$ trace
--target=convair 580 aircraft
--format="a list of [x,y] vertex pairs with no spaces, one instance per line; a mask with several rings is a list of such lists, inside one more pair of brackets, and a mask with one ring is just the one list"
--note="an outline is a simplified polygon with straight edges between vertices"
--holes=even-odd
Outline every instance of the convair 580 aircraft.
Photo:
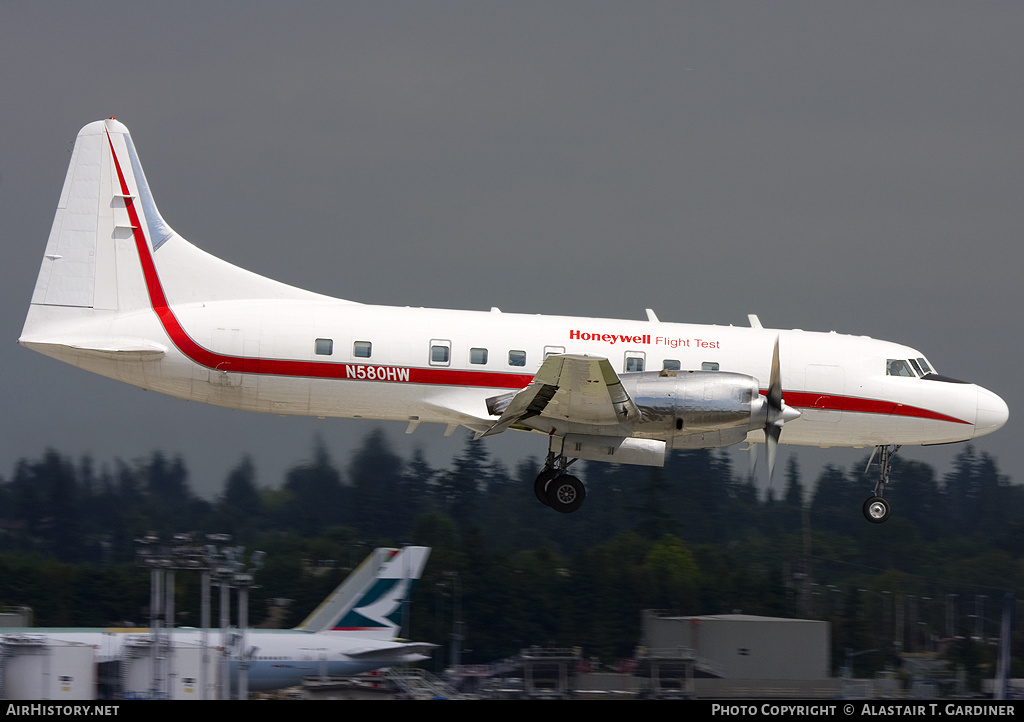
[[468,427],[480,438],[514,428],[548,436],[546,463],[534,486],[539,499],[561,513],[580,507],[587,490],[566,468],[577,459],[661,466],[669,449],[715,448],[744,442],[766,442],[771,470],[778,443],[823,446],[877,447],[880,471],[873,495],[863,505],[871,522],[884,522],[891,512],[883,494],[892,455],[902,444],[941,444],[968,440],[998,430],[1008,418],[1007,404],[991,391],[937,374],[922,353],[902,345],[840,334],[766,329],[751,315],[749,328],[663,323],[648,309],[646,321],[565,317],[362,305],[305,291],[253,274],[203,252],[175,233],[159,214],[127,127],[111,119],[88,124],[78,135],[20,342],[31,349],[103,375],[181,398],[261,412],[407,421],[409,432],[422,422]]

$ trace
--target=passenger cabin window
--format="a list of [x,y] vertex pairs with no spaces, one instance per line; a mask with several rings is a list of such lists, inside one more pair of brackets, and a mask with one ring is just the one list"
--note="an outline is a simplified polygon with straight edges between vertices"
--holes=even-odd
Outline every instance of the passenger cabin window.
[[510,350],[508,356],[508,362],[509,366],[522,367],[526,365],[526,352],[521,350]]
[[450,363],[451,347],[450,341],[444,340],[432,340],[430,348],[430,364],[436,366],[448,366]]
[[916,376],[908,362],[906,360],[898,359],[887,359],[887,375],[891,376],[914,377]]
[[372,350],[372,343],[365,341],[355,341],[353,347],[353,355],[358,358],[370,358]]
[[720,370],[719,363],[717,362],[702,362],[701,369],[705,371],[716,371]]
[[681,363],[679,360],[669,359],[665,359],[663,362],[663,370],[681,370]]
[[323,338],[317,338],[315,341],[315,355],[333,355],[333,339]]
[[644,369],[645,355],[641,352],[630,352],[626,351],[624,369],[627,372],[642,372]]
[[470,348],[470,364],[478,364],[482,365],[487,363],[488,357],[488,350],[485,348]]
[[565,353],[565,346],[544,346],[544,359],[551,355],[559,355]]

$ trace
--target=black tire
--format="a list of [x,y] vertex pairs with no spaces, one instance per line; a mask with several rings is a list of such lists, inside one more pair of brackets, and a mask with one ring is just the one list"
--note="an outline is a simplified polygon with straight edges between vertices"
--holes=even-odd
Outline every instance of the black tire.
[[581,507],[586,497],[586,490],[580,479],[564,473],[547,484],[547,504],[560,513],[573,513]]
[[559,473],[553,469],[546,469],[537,476],[535,483],[535,494],[538,500],[545,505],[548,506],[547,492],[549,484]]
[[882,497],[874,496],[867,499],[864,503],[862,509],[865,518],[870,522],[875,524],[879,524],[883,523],[889,519],[891,512],[890,504]]

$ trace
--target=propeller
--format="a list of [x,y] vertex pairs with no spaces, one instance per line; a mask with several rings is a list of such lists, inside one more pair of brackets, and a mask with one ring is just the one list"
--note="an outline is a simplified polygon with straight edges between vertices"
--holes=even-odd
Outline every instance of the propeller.
[[801,413],[796,409],[788,406],[784,403],[783,398],[779,357],[779,337],[776,336],[770,373],[769,385],[766,397],[767,407],[765,424],[764,429],[767,454],[769,484],[771,481],[777,453],[777,449],[782,428],[784,424],[799,417]]

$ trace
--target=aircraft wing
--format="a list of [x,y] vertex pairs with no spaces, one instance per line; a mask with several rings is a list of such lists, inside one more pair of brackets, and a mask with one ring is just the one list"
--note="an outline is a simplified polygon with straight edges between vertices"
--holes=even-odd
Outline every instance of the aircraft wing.
[[529,386],[519,392],[487,399],[488,407],[492,414],[500,413],[500,419],[476,438],[499,433],[513,425],[537,416],[596,425],[613,425],[626,421],[639,420],[640,412],[626,392],[608,360],[604,358],[567,354],[549,356],[543,363]]

